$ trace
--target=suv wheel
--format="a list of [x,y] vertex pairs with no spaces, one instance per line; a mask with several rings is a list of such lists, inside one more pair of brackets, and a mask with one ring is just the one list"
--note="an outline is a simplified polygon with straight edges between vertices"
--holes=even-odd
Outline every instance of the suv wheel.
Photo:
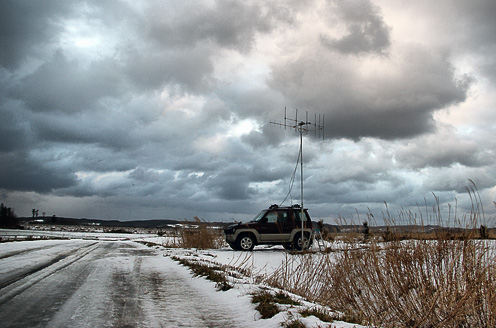
[[304,238],[301,238],[301,233],[297,233],[295,236],[293,246],[294,244],[294,249],[300,251],[304,249],[308,249],[311,245],[311,242],[309,234],[307,233],[304,234]]
[[252,235],[248,234],[244,234],[240,236],[239,236],[236,242],[236,248],[241,250],[244,251],[252,251],[255,245],[255,241]]

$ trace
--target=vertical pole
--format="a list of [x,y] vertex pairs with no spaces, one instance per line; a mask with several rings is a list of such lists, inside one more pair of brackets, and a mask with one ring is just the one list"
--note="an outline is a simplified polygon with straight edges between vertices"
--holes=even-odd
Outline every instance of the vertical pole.
[[302,251],[304,248],[305,243],[304,232],[304,213],[303,192],[303,146],[302,148],[303,142],[302,136],[303,128],[303,124],[301,124],[300,127],[300,148],[301,164],[300,163],[301,172],[301,213],[300,217],[301,221],[301,243]]

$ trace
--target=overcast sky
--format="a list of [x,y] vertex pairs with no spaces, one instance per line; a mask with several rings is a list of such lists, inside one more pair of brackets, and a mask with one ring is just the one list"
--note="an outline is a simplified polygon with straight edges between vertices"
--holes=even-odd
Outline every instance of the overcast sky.
[[[424,214],[438,197],[443,214],[456,209],[458,217],[470,210],[471,201],[466,189],[471,178],[479,190],[487,221],[495,216],[496,184],[496,0],[432,0],[198,1],[60,1],[0,0],[0,200],[21,216],[30,216],[33,208],[48,215],[110,219],[192,218],[196,216],[209,220],[247,219],[269,204],[280,204],[286,197],[298,156],[299,134],[271,125],[271,121],[284,122],[284,108],[292,119],[297,108],[301,119],[307,110],[312,123],[319,114],[325,119],[325,140],[310,134],[303,139],[304,203],[314,218],[333,223],[337,216],[361,222],[370,211],[379,222],[388,207],[393,215],[401,208]],[[293,189],[285,204],[300,203],[299,168]]]

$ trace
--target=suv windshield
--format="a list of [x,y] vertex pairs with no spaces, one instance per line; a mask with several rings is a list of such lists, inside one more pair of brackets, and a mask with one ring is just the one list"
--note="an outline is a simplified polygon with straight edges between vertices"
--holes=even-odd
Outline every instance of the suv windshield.
[[260,212],[251,222],[257,222],[261,220],[264,216],[264,214],[268,211],[264,210]]

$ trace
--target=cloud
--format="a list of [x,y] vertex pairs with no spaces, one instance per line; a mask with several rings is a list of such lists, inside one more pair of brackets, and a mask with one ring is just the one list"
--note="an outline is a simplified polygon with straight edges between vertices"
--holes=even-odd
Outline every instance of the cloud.
[[425,135],[411,140],[407,143],[401,144],[396,151],[396,159],[406,166],[416,169],[421,169],[427,167],[448,167],[458,164],[468,167],[480,167],[491,164],[491,159],[492,155],[484,149],[479,149],[476,141],[462,138],[453,131],[445,127],[436,134]]
[[[281,0],[264,3],[255,1],[107,2],[89,1],[70,2],[5,1],[0,18],[2,52],[0,56],[0,188],[3,201],[23,215],[24,209],[45,208],[47,213],[120,219],[200,216],[208,219],[252,217],[261,207],[282,201],[287,194],[298,156],[299,134],[270,123],[284,120],[284,106],[290,119],[298,108],[300,120],[307,110],[311,121],[317,113],[325,117],[325,141],[304,134],[305,201],[314,215],[329,219],[341,215],[356,215],[356,211],[384,211],[384,201],[394,208],[415,206],[436,192],[444,203],[460,196],[469,177],[480,186],[483,199],[494,199],[494,78],[493,2],[489,0],[470,5],[460,1],[416,2],[400,3],[393,1],[310,1]],[[298,176],[288,201],[299,202]]]
[[397,50],[395,58],[355,58],[321,52],[313,49],[308,53],[304,53],[295,60],[277,64],[274,68],[270,85],[284,94],[293,106],[302,109],[309,109],[320,114],[325,114],[325,125],[326,137],[342,137],[356,139],[369,136],[385,139],[406,138],[433,131],[435,127],[433,112],[464,101],[470,82],[469,78],[459,79],[455,76],[450,62],[443,55],[418,46],[407,46]]
[[148,8],[151,20],[149,33],[151,37],[167,47],[194,47],[199,43],[211,42],[220,47],[245,52],[250,50],[257,33],[267,33],[282,21],[292,21],[291,16],[285,16],[290,13],[282,6],[278,6],[274,3],[267,4],[231,1],[215,1],[208,4],[194,1],[183,1],[179,3],[163,5],[158,3]]
[[22,63],[30,58],[31,56],[35,58],[42,55],[44,47],[46,43],[55,41],[58,35],[63,28],[59,23],[62,16],[73,14],[74,5],[68,2],[49,1],[44,3],[27,1],[6,0],[2,2],[2,9],[0,15],[0,29],[2,32],[2,50],[0,53],[0,66],[13,70],[19,68]]
[[153,49],[149,53],[143,54],[141,49],[133,49],[128,51],[125,55],[122,71],[133,85],[144,90],[154,90],[168,84],[177,85],[187,92],[198,92],[207,91],[212,83],[211,78],[213,67],[210,57],[211,50],[207,47],[199,47],[193,48],[189,48],[182,51],[168,51]]
[[1,124],[0,135],[0,153],[5,152],[11,152],[20,149],[24,149],[29,147],[30,136],[29,125],[24,120],[24,115],[15,102],[9,101],[0,102],[0,110],[1,116],[0,120]]
[[23,101],[30,110],[44,112],[51,111],[73,113],[90,110],[104,97],[115,97],[124,92],[121,81],[116,73],[112,63],[106,62],[95,62],[88,68],[81,67],[77,61],[67,59],[62,50],[57,50],[51,59],[43,64],[33,73],[23,78],[19,83],[12,88],[11,96]]
[[338,20],[344,23],[346,31],[344,35],[337,38],[324,34],[320,36],[322,44],[330,49],[345,54],[358,54],[369,53],[382,54],[386,53],[390,44],[390,38],[388,28],[380,14],[379,8],[369,1],[350,1],[336,0],[331,2],[331,7],[329,11],[335,14]]
[[0,162],[0,183],[2,189],[20,191],[36,191],[42,193],[46,193],[59,188],[65,188],[70,186],[74,186],[77,182],[74,174],[69,168],[61,169],[60,165],[57,169],[44,164],[40,164],[38,159],[22,152],[11,152],[6,154],[2,153],[2,159]]

